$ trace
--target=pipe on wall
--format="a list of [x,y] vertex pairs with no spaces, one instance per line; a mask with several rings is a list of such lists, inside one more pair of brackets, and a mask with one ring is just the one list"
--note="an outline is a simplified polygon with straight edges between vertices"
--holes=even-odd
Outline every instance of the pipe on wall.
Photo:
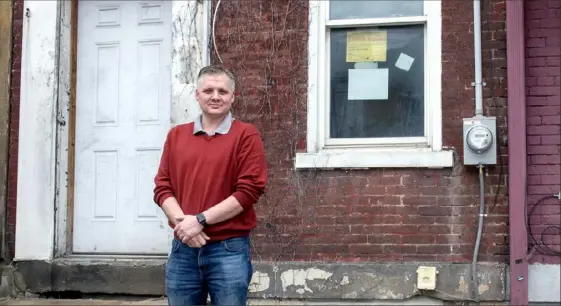
[[474,66],[475,78],[474,83],[472,84],[475,88],[475,116],[483,116],[483,94],[482,89],[485,84],[483,83],[482,78],[482,57],[481,34],[481,0],[473,0],[473,21],[474,43],[474,56],[475,68]]
[[[474,65],[475,79],[472,84],[475,88],[475,117],[483,116],[483,97],[482,88],[484,84],[482,80],[482,55],[481,32],[481,0],[473,0],[473,21],[474,43]],[[479,206],[480,210],[478,218],[478,225],[475,245],[474,248],[471,267],[471,286],[472,298],[475,302],[479,302],[477,266],[479,252],[484,222],[485,203],[484,201],[485,187],[483,177],[483,164],[478,165],[480,188],[480,202]]]

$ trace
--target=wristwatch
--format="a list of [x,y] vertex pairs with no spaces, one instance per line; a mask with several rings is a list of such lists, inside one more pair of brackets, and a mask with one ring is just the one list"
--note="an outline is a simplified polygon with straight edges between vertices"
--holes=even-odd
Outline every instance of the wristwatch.
[[207,224],[206,219],[203,213],[200,213],[196,215],[196,218],[199,223],[204,226],[208,225]]

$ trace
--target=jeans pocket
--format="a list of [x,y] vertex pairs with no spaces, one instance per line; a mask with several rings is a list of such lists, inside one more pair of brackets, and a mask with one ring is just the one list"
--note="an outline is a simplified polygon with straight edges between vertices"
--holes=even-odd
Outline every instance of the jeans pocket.
[[170,249],[170,254],[173,254],[177,252],[180,246],[181,242],[180,243],[177,239],[173,239],[172,242],[171,251]]
[[232,238],[224,240],[224,246],[225,250],[229,252],[233,252],[237,253],[238,252],[242,252],[248,249],[249,249],[249,239],[246,237],[234,237],[236,238]]

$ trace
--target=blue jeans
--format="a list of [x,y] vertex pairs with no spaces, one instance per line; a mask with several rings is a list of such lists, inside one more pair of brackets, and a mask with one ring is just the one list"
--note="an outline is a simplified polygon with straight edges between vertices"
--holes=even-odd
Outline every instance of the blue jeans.
[[166,267],[166,289],[169,306],[190,305],[206,305],[208,295],[210,295],[212,305],[246,305],[249,286],[253,271],[250,255],[250,245],[248,237],[236,237],[219,242],[209,243],[201,248],[192,248],[174,239]]

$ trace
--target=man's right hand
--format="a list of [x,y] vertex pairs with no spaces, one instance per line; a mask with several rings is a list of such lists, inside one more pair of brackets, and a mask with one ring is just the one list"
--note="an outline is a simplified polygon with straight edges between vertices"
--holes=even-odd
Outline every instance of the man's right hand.
[[187,243],[188,246],[194,248],[199,248],[205,245],[207,240],[209,240],[209,237],[203,232],[201,232],[201,233],[197,235],[190,239]]
[[[206,245],[206,241],[210,239],[204,232],[200,232],[200,233],[196,235],[192,238],[186,243],[189,247],[195,248],[199,248],[205,245]],[[181,222],[183,221],[185,216],[181,216],[177,216],[173,218],[172,224],[175,226]]]

